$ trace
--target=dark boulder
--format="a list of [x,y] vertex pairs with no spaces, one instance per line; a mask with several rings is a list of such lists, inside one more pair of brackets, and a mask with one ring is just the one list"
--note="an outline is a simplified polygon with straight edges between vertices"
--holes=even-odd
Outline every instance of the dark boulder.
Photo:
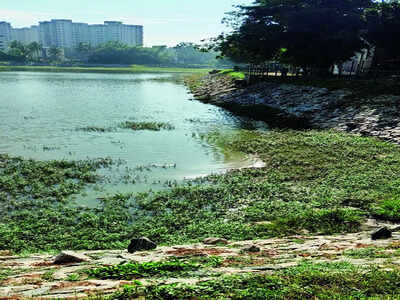
[[145,237],[140,237],[142,238],[138,238],[132,239],[130,244],[128,247],[128,251],[129,253],[133,253],[139,251],[143,251],[156,249],[157,245],[157,244],[153,242],[149,239]]
[[390,230],[386,227],[382,227],[372,232],[371,237],[372,240],[383,239],[387,239],[392,237],[392,231]]

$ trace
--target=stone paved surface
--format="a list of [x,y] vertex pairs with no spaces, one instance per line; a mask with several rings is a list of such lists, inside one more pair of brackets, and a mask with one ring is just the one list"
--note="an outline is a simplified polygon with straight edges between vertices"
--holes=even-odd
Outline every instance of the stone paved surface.
[[[400,237],[400,233],[395,232],[390,239],[373,241],[370,237],[371,231],[381,226],[396,228],[396,224],[388,224],[378,223],[374,220],[369,220],[364,226],[364,231],[356,233],[332,236],[316,235],[317,236],[301,235],[263,240],[232,242],[224,246],[206,245],[202,243],[168,247],[159,247],[153,251],[139,252],[132,254],[122,250],[98,251],[80,251],[80,253],[90,257],[90,261],[86,262],[61,265],[53,264],[55,255],[43,254],[26,257],[8,255],[0,256],[0,274],[10,273],[0,283],[0,299],[72,299],[83,298],[92,293],[110,294],[129,282],[117,280],[93,280],[78,271],[103,265],[111,265],[131,261],[141,262],[158,261],[176,257],[180,258],[211,255],[223,258],[222,267],[207,270],[206,274],[211,277],[215,273],[233,274],[242,273],[271,273],[275,271],[293,266],[304,260],[311,260],[317,262],[349,261],[354,264],[364,266],[374,264],[387,268],[400,268]],[[380,254],[384,254],[385,258],[356,258],[346,255],[347,250],[377,247]],[[144,284],[157,282],[168,283],[177,282],[194,283],[198,281],[207,279],[204,274],[188,278],[162,278],[142,280]],[[254,253],[245,252],[240,250],[249,245],[257,245],[261,251]],[[72,275],[81,273],[80,277],[77,281],[70,281]]]

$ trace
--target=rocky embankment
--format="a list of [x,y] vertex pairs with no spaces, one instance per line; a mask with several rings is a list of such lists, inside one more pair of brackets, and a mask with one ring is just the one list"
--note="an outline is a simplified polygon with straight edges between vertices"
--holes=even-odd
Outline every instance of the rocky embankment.
[[284,84],[276,82],[262,82],[248,86],[244,86],[242,81],[236,80],[228,76],[217,75],[204,76],[197,84],[189,84],[195,98],[199,100],[217,105],[238,113],[264,120],[280,127],[301,128],[332,129],[376,137],[394,142],[400,143],[400,112],[398,108],[400,101],[400,96],[384,95],[369,97],[352,102],[352,92],[348,90],[330,90],[323,88],[290,84]]

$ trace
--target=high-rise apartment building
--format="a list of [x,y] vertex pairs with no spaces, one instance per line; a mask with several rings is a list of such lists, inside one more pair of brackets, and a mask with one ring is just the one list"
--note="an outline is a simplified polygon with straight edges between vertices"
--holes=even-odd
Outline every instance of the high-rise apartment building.
[[37,26],[30,26],[32,27],[18,28],[12,28],[11,31],[11,38],[12,42],[14,40],[19,41],[24,44],[28,44],[34,42],[39,42],[39,27]]
[[8,46],[8,45],[11,40],[11,27],[10,23],[4,22],[0,22],[0,50],[5,50]]
[[35,41],[40,43],[45,47],[50,47],[54,46],[62,48],[74,48],[78,47],[80,43],[89,43],[94,47],[111,41],[118,42],[132,46],[143,46],[143,26],[135,25],[126,25],[121,22],[115,21],[107,21],[99,25],[90,25],[86,23],[75,23],[71,20],[61,19],[54,19],[50,21],[39,22],[39,26],[32,26],[28,28],[12,28],[10,24],[5,22],[0,22],[0,47],[6,48],[10,41],[15,40],[28,44]]

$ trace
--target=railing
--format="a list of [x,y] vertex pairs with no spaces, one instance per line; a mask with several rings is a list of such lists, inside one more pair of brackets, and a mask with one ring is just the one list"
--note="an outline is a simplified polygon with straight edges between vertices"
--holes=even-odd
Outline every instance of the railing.
[[275,63],[273,64],[251,65],[245,68],[241,68],[240,71],[244,72],[246,76],[246,80],[249,82],[254,82],[261,81],[267,78],[289,78],[320,77],[332,77],[341,78],[345,80],[350,80],[360,78],[367,79],[390,78],[394,80],[400,80],[400,70],[387,70],[368,68],[362,63],[354,63],[345,68],[331,68],[331,70],[314,68],[305,70],[301,68],[291,67],[286,67]]

